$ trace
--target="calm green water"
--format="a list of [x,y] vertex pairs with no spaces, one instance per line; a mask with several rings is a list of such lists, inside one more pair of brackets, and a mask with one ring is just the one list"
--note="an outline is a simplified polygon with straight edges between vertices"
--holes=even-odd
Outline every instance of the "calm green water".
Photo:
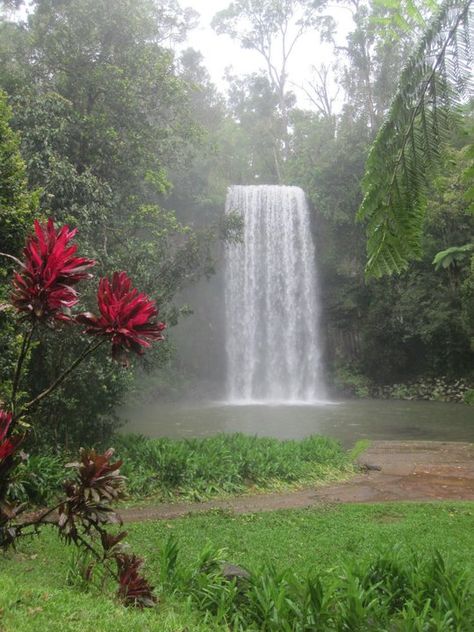
[[324,434],[341,440],[344,445],[349,446],[359,439],[366,439],[469,441],[474,443],[474,408],[464,405],[432,402],[391,401],[379,400],[356,400],[323,405],[291,406],[232,406],[219,404],[197,405],[173,404],[157,405],[144,409],[133,408],[124,411],[123,415],[128,421],[123,431],[139,433],[152,437],[165,437],[178,438],[203,437],[223,432],[229,433],[242,432],[247,434],[274,437],[284,439],[305,437],[314,434]]

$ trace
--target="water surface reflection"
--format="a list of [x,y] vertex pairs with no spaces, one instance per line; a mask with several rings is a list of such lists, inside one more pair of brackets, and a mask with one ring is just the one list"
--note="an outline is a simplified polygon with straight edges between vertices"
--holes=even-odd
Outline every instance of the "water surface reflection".
[[220,403],[211,403],[198,405],[184,404],[160,404],[145,408],[130,408],[123,411],[123,417],[128,420],[122,431],[139,433],[154,437],[167,437],[178,438],[203,437],[222,432],[230,433],[239,432],[252,435],[267,436],[284,439],[303,438],[312,434],[324,434],[341,440],[344,445],[349,446],[359,439],[374,439],[468,441],[474,442],[474,408],[465,405],[433,402],[365,400],[355,400],[315,405],[227,405]]

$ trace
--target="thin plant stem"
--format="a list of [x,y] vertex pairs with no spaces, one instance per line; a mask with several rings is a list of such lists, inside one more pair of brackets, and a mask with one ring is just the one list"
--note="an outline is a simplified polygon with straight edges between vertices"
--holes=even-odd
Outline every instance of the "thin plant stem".
[[85,547],[89,552],[93,554],[97,561],[102,562],[103,562],[103,556],[99,554],[93,546],[82,536],[78,534],[75,536],[75,540],[81,545]]
[[11,398],[12,408],[13,414],[15,411],[17,394],[22,372],[23,364],[28,352],[35,329],[35,323],[33,322],[29,331],[23,335],[23,340],[21,349],[16,366],[12,389],[12,394]]
[[12,255],[6,253],[0,252],[0,256],[2,256],[10,259],[22,267],[24,267],[24,264],[16,257]]
[[[98,562],[102,563],[104,567],[111,577],[117,581],[119,581],[119,577],[118,573],[113,571],[110,567],[105,556],[106,552],[102,555],[81,535],[77,534],[76,537],[76,542],[80,545],[84,546],[95,558]],[[100,532],[100,528],[98,531]]]
[[[62,502],[60,503],[37,518],[28,522],[22,523],[15,525],[19,530],[18,537],[29,537],[34,535],[38,532],[37,530],[46,525],[52,526],[58,528],[58,524],[55,522],[44,522],[45,517],[57,509],[58,509]],[[96,561],[102,563],[111,577],[117,581],[119,581],[118,573],[111,568],[105,556],[106,552],[104,549],[104,554],[100,554],[86,538],[82,535],[76,533],[75,540],[76,544],[83,547],[92,554]],[[23,530],[30,527],[31,527],[35,530],[30,533],[24,533]],[[101,530],[96,527],[97,530],[100,534]]]
[[92,342],[74,362],[46,389],[39,394],[32,400],[30,402],[26,403],[20,414],[24,414],[28,412],[43,399],[51,394],[55,389],[59,387],[62,383],[75,369],[79,364],[106,342],[107,340],[103,339],[96,342]]

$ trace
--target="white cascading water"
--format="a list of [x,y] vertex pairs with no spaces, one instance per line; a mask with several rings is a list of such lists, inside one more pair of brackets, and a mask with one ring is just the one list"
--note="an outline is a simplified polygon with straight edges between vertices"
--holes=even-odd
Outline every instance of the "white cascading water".
[[243,243],[228,245],[226,252],[225,285],[226,348],[227,358],[227,398],[230,403],[309,403],[323,400],[325,395],[321,366],[321,351],[318,328],[319,312],[315,258],[315,252],[310,225],[310,215],[303,191],[297,187],[268,185],[264,186],[233,186],[229,188],[226,204],[226,212],[237,212],[243,216]]

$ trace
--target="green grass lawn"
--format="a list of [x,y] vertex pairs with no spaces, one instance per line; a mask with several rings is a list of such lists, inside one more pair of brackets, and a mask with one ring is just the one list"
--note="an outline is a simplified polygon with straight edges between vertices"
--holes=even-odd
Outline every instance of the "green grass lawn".
[[[172,521],[150,522],[128,526],[128,541],[134,550],[146,559],[145,573],[154,584],[158,584],[158,557],[160,548],[172,532],[177,541],[184,561],[191,563],[207,543],[226,550],[225,557],[228,561],[254,569],[272,561],[278,569],[291,568],[302,575],[315,570],[330,570],[351,559],[367,558],[398,545],[421,554],[437,549],[454,564],[460,565],[474,576],[474,503],[449,503],[426,504],[341,505],[307,510],[289,510],[270,513],[234,516],[216,512]],[[40,538],[22,543],[17,552],[0,558],[0,628],[1,632],[64,631],[99,632],[144,631],[177,632],[222,629],[208,621],[188,603],[163,597],[155,610],[142,611],[128,610],[116,603],[111,592],[94,589],[88,591],[66,584],[73,548],[59,543],[52,533],[45,532]]]

